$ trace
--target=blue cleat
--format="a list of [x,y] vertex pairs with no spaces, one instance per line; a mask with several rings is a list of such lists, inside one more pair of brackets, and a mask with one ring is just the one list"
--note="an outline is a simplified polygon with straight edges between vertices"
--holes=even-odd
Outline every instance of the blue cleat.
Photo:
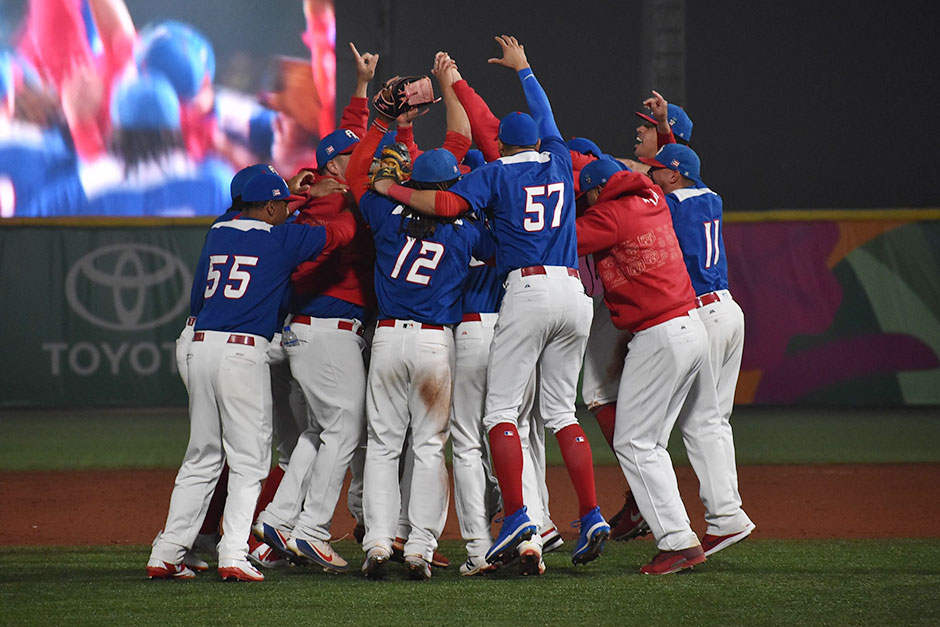
[[577,565],[587,563],[599,557],[610,534],[610,527],[601,514],[599,506],[595,508],[581,518],[577,524],[580,528],[579,538],[572,556],[572,562]]
[[520,543],[531,538],[538,531],[538,527],[530,520],[526,512],[526,507],[523,506],[511,515],[504,519],[498,538],[486,554],[486,561],[491,564],[500,561],[505,554],[515,551]]

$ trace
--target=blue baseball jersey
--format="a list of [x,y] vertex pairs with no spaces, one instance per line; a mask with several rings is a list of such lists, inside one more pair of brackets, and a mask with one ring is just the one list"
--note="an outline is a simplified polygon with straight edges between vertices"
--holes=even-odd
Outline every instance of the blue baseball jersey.
[[229,187],[232,173],[230,168],[217,160],[208,159],[197,166],[181,154],[168,158],[158,167],[150,163],[131,170],[126,176],[123,164],[109,156],[81,166],[80,177],[89,203],[84,212],[89,215],[114,216],[150,216],[179,217],[203,215],[217,215],[231,203]]
[[465,285],[462,302],[463,313],[498,313],[505,290],[496,268],[474,258],[471,258],[467,281]]
[[78,176],[78,161],[73,151],[63,137],[63,130],[56,128],[45,129],[32,124],[12,121],[0,141],[0,217],[42,217],[80,213],[87,202]]
[[722,230],[722,198],[708,188],[683,188],[666,195],[666,200],[672,215],[673,224],[694,291],[698,295],[728,288],[728,272]]
[[463,319],[462,298],[471,258],[488,259],[495,252],[492,238],[484,227],[476,220],[458,219],[451,223],[439,223],[433,234],[421,240],[406,235],[404,228],[409,221],[423,218],[415,217],[403,217],[403,206],[369,191],[360,199],[359,208],[373,235],[376,252],[374,279],[380,317],[402,319],[434,324],[457,324]]
[[503,278],[514,269],[536,265],[565,266],[577,269],[574,183],[570,153],[565,143],[558,137],[550,136],[542,139],[541,152],[526,151],[488,163],[466,175],[448,190],[462,196],[473,209],[486,209],[497,245],[496,264],[499,275]]
[[[197,264],[191,289],[190,302],[190,316],[197,316],[202,307],[204,296],[208,267],[208,260],[207,249],[203,245]],[[235,218],[241,212],[234,209],[230,209],[212,221],[212,226],[221,222],[226,222]]]
[[202,257],[206,259],[203,300],[194,330],[230,331],[259,335],[270,340],[280,328],[291,273],[298,264],[319,254],[326,244],[326,231],[324,227],[290,224],[274,226],[260,220],[239,218],[215,223],[207,236]]

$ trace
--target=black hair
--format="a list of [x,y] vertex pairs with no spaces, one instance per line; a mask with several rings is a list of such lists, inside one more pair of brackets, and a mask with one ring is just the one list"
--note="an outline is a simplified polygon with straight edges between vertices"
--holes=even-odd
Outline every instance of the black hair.
[[158,161],[174,151],[183,149],[184,145],[182,134],[179,129],[166,129],[148,130],[115,128],[111,140],[111,151],[123,161],[125,178],[134,169],[147,162]]
[[676,143],[686,146],[690,146],[690,142],[673,134],[675,139]]
[[[404,205],[400,223],[399,232],[419,240],[432,236],[439,225],[455,222],[457,218],[446,218],[438,216],[427,216],[419,213]],[[439,182],[421,182],[412,180],[406,181],[403,185],[416,190],[424,190],[445,191],[455,183],[460,177],[451,180]]]
[[537,150],[539,144],[527,145],[518,145],[508,144],[504,142],[503,143],[504,148],[507,152],[510,151],[533,150]]
[[242,212],[249,212],[255,210],[259,210],[265,207],[271,200],[253,201],[242,201],[239,195],[237,204],[233,201],[233,208],[237,209]]

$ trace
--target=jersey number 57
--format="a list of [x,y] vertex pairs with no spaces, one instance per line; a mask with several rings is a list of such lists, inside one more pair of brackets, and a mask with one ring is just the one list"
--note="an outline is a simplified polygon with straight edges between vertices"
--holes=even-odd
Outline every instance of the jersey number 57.
[[523,221],[523,226],[526,231],[534,232],[541,231],[545,228],[545,205],[535,199],[542,198],[547,202],[552,195],[556,195],[551,221],[550,228],[556,228],[560,226],[562,217],[562,209],[564,202],[564,192],[565,186],[563,182],[559,182],[546,185],[530,186],[523,188],[526,194],[525,217]]

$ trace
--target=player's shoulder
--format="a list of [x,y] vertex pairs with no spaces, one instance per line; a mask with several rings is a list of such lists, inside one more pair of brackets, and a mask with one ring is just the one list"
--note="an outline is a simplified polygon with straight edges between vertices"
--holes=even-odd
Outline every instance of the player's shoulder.
[[720,197],[717,193],[706,187],[688,187],[675,190],[666,196],[667,198],[672,197],[675,201],[680,203],[699,198],[705,199],[712,202],[717,199],[720,203]]

